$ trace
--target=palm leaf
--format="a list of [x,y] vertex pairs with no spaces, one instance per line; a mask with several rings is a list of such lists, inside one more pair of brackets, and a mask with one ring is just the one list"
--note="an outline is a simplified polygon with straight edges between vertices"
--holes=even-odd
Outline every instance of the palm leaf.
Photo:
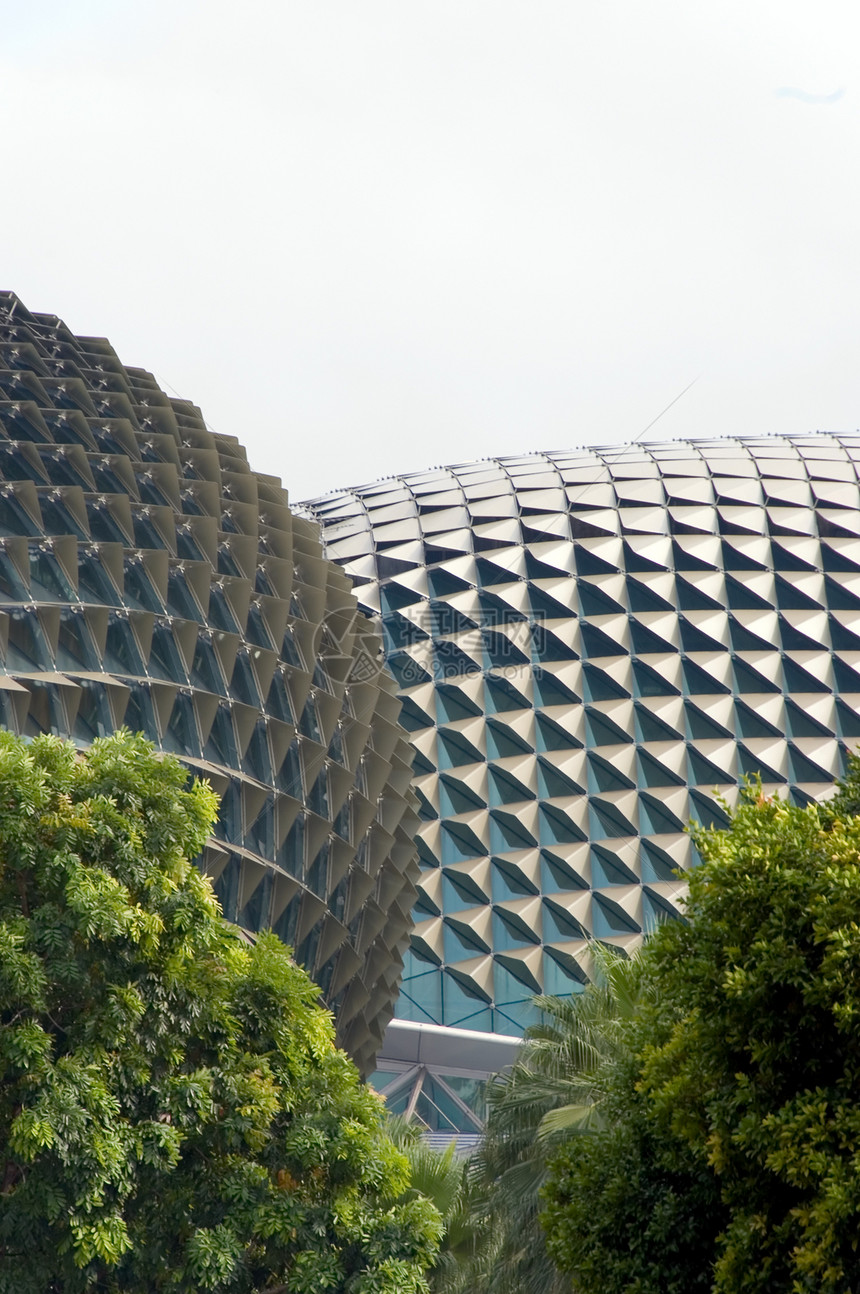
[[547,1255],[540,1224],[541,1192],[553,1154],[569,1137],[587,1135],[602,1125],[601,1107],[613,1068],[623,1055],[627,1028],[648,989],[642,982],[637,959],[625,959],[595,942],[590,949],[594,981],[579,994],[566,1000],[543,995],[535,1000],[543,1020],[528,1030],[517,1060],[508,1072],[495,1076],[487,1086],[488,1117],[484,1137],[466,1173],[465,1199],[481,1241],[471,1258],[436,1289],[445,1294],[571,1294],[571,1282],[556,1271]]

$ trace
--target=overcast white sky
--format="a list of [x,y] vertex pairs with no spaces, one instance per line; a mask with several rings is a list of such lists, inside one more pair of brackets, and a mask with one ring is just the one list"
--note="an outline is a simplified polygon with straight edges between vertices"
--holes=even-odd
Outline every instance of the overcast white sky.
[[485,456],[631,440],[694,378],[699,380],[650,432],[653,437],[852,429],[860,424],[860,75],[860,10],[855,2],[735,0],[706,5],[679,0],[221,0],[0,0],[0,113],[5,199],[0,210],[0,286],[16,290],[30,309],[59,313],[76,332],[108,335],[125,363],[146,367],[177,393],[199,403],[211,427],[240,437],[255,469],[281,475],[294,501],[394,472]]

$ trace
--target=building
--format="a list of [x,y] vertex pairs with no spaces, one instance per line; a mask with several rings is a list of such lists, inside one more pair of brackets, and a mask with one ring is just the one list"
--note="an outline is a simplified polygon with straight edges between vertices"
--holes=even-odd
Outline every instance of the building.
[[0,293],[0,724],[25,735],[51,730],[84,745],[125,723],[211,781],[223,798],[219,823],[202,859],[229,919],[251,932],[271,925],[310,970],[337,1016],[339,1041],[369,1073],[397,998],[376,1078],[391,1104],[438,1130],[478,1131],[481,1079],[510,1060],[538,992],[574,994],[587,982],[592,939],[632,951],[655,921],[677,915],[685,871],[697,861],[687,821],[722,824],[745,775],[801,802],[826,794],[860,735],[860,434],[678,442],[494,460],[425,472],[336,493],[292,510],[278,479],[253,472],[238,441],[209,431],[195,406],[166,395],[146,371],[124,366],[104,339],[75,337],[55,316],[29,313],[13,294]]
[[84,745],[122,725],[144,732],[161,750],[173,752],[223,796],[219,823],[202,859],[228,918],[251,932],[270,925],[297,952],[336,1013],[339,1039],[364,1071],[371,1067],[396,995],[416,897],[411,751],[399,723],[394,683],[380,670],[380,635],[358,611],[348,577],[322,554],[316,527],[293,513],[278,479],[252,472],[237,440],[209,432],[198,409],[163,392],[148,372],[124,366],[105,339],[77,337],[55,316],[29,313],[14,295],[0,295],[0,724],[24,735],[51,731]]
[[683,873],[697,861],[687,822],[722,824],[745,776],[761,776],[765,789],[804,802],[826,794],[860,735],[860,435],[815,435],[646,444],[484,461],[392,478],[311,501],[302,510],[321,524],[326,552],[351,578],[363,610],[381,628],[414,748],[414,786],[420,802],[421,879],[403,985],[380,1066],[394,1083],[387,1057],[409,1054],[411,1028],[426,1026],[425,1066],[451,1064],[438,1027],[516,1035],[533,1018],[532,995],[576,993],[588,979],[590,939],[633,951],[654,921],[677,915]]

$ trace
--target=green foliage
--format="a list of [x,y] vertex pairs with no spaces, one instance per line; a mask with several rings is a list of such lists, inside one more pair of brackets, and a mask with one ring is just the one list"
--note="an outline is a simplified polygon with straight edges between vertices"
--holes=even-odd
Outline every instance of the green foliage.
[[222,921],[209,884],[188,860],[199,852],[213,820],[216,800],[205,784],[186,788],[187,773],[175,760],[158,756],[144,739],[123,733],[98,742],[84,755],[52,737],[26,743],[0,732],[0,1253],[0,1291],[21,1294],[130,1291],[139,1294],[181,1291],[400,1294],[426,1289],[422,1272],[433,1260],[441,1226],[437,1213],[422,1197],[396,1203],[408,1185],[408,1163],[385,1133],[382,1105],[334,1045],[330,1017],[317,1005],[317,991],[273,935],[247,947]]
[[853,753],[848,756],[846,776],[837,782],[835,795],[818,805],[819,818],[826,824],[860,815],[860,754]]
[[643,974],[655,989],[648,1005],[640,1009],[627,1037],[628,1062],[618,1070],[608,1126],[586,1141],[568,1145],[555,1162],[547,1193],[548,1247],[584,1294],[712,1289],[718,1294],[768,1294],[779,1291],[845,1294],[860,1288],[860,826],[860,763],[854,762],[848,779],[830,805],[800,809],[750,790],[727,831],[697,831],[695,840],[705,863],[691,875],[686,924],[669,922],[656,933],[643,954]]
[[707,865],[691,878],[688,927],[665,933],[653,948],[655,969],[684,1012],[669,1042],[646,1057],[644,1087],[658,1108],[673,1110],[673,1127],[689,1145],[705,1147],[730,1215],[720,1246],[714,1289],[852,1291],[860,1282],[857,1241],[860,1207],[860,819],[793,808],[758,795],[738,810],[730,832],[701,833],[697,842]]
[[469,1204],[466,1160],[458,1155],[453,1141],[443,1150],[438,1150],[427,1143],[417,1125],[395,1117],[389,1125],[392,1138],[408,1159],[411,1184],[402,1199],[412,1199],[422,1196],[432,1202],[442,1218],[444,1232],[436,1260],[428,1278],[431,1294],[441,1294],[455,1286],[474,1253],[480,1238]]
[[485,1134],[470,1166],[464,1205],[473,1234],[470,1257],[449,1274],[443,1287],[447,1294],[570,1294],[571,1280],[557,1270],[548,1253],[540,1223],[542,1188],[547,1180],[548,1161],[569,1138],[579,1138],[602,1126],[609,1077],[619,1059],[625,1025],[640,995],[637,965],[594,946],[595,980],[573,999],[537,998],[544,1022],[529,1029],[516,1062],[509,1071],[493,1078],[487,1090],[489,1112]]
[[641,1004],[635,1021],[628,1021],[625,1039],[610,1070],[604,1070],[605,1089],[600,1124],[587,1136],[570,1141],[554,1156],[545,1190],[546,1208],[541,1221],[546,1229],[548,1253],[561,1270],[573,1275],[577,1294],[704,1294],[710,1290],[716,1236],[724,1215],[715,1178],[704,1159],[675,1136],[667,1119],[661,1119],[637,1089],[642,1070],[636,1042],[667,1036],[666,1014],[654,1000]]

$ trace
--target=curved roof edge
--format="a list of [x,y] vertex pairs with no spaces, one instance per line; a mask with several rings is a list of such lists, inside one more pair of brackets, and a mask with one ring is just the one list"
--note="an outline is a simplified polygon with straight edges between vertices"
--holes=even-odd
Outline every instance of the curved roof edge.
[[499,1072],[513,1064],[522,1040],[514,1036],[484,1033],[453,1027],[440,1026],[396,1019],[392,1019],[388,1025],[376,1063],[383,1070],[388,1060],[448,1069],[465,1070],[484,1076]]

